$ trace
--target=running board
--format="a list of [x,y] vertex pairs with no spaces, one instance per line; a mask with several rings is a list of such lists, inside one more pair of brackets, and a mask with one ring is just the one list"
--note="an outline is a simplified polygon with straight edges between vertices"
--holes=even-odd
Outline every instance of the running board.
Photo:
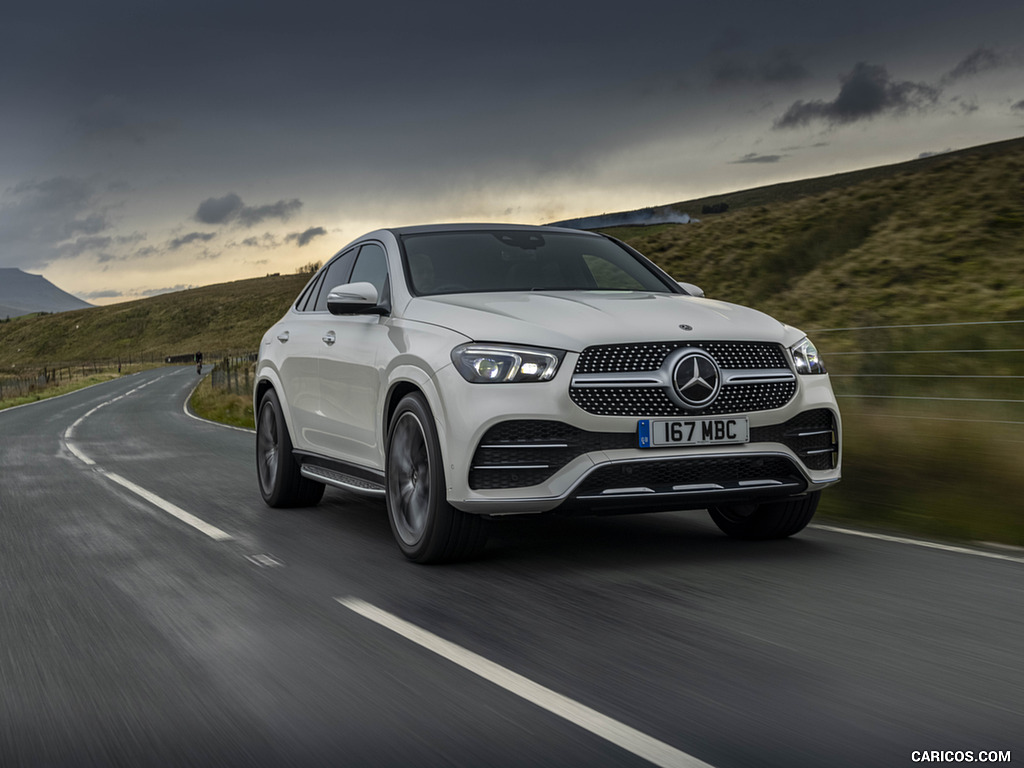
[[381,484],[326,467],[310,464],[303,464],[300,471],[304,477],[357,493],[370,496],[381,497],[385,495],[385,487]]

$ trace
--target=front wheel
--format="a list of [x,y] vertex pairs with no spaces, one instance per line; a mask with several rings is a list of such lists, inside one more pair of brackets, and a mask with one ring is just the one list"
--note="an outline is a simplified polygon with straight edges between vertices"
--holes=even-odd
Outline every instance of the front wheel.
[[445,474],[437,434],[429,407],[421,394],[413,393],[403,398],[396,408],[388,431],[386,469],[386,502],[389,520],[395,539],[405,556],[414,562],[425,563],[447,562],[469,558],[481,551],[486,541],[486,522],[478,516],[458,511],[447,502]]
[[324,484],[309,479],[301,475],[299,466],[293,456],[293,448],[280,403],[275,391],[271,389],[267,391],[261,400],[257,416],[256,459],[259,484],[262,498],[270,507],[300,507],[316,505],[322,497],[325,489]]
[[730,537],[749,540],[759,540],[785,538],[795,534],[805,528],[814,515],[820,499],[820,491],[803,496],[776,502],[764,503],[756,505],[739,505],[728,507],[712,507],[708,510],[712,519],[719,528]]

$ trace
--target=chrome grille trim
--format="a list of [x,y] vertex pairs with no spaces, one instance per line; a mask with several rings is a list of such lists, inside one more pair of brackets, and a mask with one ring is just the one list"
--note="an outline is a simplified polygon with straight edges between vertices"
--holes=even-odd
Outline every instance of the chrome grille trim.
[[709,341],[686,341],[680,340],[669,342],[644,342],[587,347],[581,354],[576,366],[576,374],[657,371],[670,353],[681,348],[697,348],[708,352],[716,361],[721,368],[744,370],[789,369],[789,364],[781,345],[771,342]]

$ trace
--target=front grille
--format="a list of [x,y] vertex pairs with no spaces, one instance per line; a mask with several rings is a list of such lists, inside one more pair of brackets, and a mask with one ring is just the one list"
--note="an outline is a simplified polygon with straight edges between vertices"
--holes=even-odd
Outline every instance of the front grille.
[[[627,383],[597,386],[574,381],[569,390],[571,400],[583,410],[596,415],[641,417],[711,415],[739,413],[777,409],[786,405],[796,394],[797,385],[790,372],[791,380],[726,384],[711,406],[698,410],[685,410],[669,396],[667,387]],[[602,374],[644,374],[661,369],[670,353],[683,348],[698,348],[708,353],[722,370],[739,371],[752,374],[762,371],[775,373],[791,371],[782,345],[768,342],[742,342],[679,341],[591,346],[581,352],[573,375]]]
[[576,497],[600,495],[604,490],[622,488],[645,488],[657,493],[670,493],[678,486],[691,486],[715,484],[725,487],[741,487],[740,483],[770,480],[785,484],[804,484],[801,474],[791,460],[783,456],[715,456],[633,462],[606,465],[592,472],[576,491]]
[[701,349],[709,353],[721,368],[738,369],[780,369],[789,367],[781,345],[768,342],[696,342],[678,341],[606,345],[589,347],[582,352],[576,366],[575,373],[599,373],[640,372],[657,370],[672,351],[684,347]]

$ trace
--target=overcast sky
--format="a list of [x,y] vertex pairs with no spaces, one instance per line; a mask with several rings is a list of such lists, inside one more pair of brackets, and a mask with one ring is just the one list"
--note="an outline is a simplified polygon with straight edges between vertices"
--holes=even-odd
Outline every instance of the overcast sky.
[[913,159],[920,155],[1024,136],[1024,3],[1019,0],[861,0],[857,2],[742,0],[615,3],[548,0],[362,3],[58,0],[5,7],[0,62],[0,264],[36,273],[99,305],[185,287],[280,272],[326,258],[372,227],[446,221],[504,221],[532,223],[656,205],[761,185]]

